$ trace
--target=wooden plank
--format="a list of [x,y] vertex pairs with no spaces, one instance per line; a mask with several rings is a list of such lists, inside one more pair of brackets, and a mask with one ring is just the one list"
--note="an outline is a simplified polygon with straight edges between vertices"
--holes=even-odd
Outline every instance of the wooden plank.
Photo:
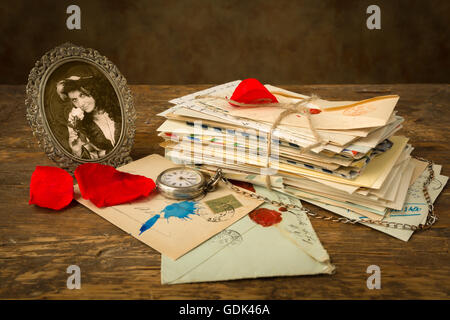
[[[30,176],[36,165],[54,165],[38,147],[25,118],[25,86],[0,86],[1,123],[0,130],[0,256],[0,298],[103,299],[344,299],[448,299],[450,291],[450,259],[448,253],[450,213],[450,194],[448,186],[436,201],[435,211],[442,217],[431,230],[418,233],[407,243],[360,225],[352,226],[312,220],[313,226],[336,267],[336,275],[285,277],[165,286],[160,285],[160,254],[75,202],[63,211],[57,212],[28,205]],[[281,85],[286,89],[306,94],[315,93],[325,99],[362,99],[385,94],[399,94],[398,113],[406,118],[402,133],[409,137],[415,149],[413,153],[443,165],[442,174],[450,176],[449,86],[424,84],[400,85]],[[168,100],[209,87],[208,85],[162,86],[131,86],[135,101],[137,116],[135,144],[131,155],[135,160],[153,153],[163,154],[155,130],[164,120],[154,115],[170,106]],[[81,266],[81,290],[66,289],[66,268],[73,264]],[[366,288],[367,267],[373,264],[380,266],[382,290],[370,290]],[[328,212],[310,205],[304,205],[323,214]]]

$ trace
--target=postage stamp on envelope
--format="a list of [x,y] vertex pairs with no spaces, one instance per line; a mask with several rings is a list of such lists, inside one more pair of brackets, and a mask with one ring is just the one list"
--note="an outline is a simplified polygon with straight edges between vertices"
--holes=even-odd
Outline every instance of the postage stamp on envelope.
[[212,212],[206,213],[203,211],[200,213],[199,211],[200,216],[210,222],[220,222],[225,221],[229,219],[234,216],[235,209],[243,206],[231,193],[229,195],[222,197],[210,200],[204,202],[211,211]]
[[220,213],[230,208],[235,209],[236,209],[243,206],[242,205],[232,194],[229,194],[229,195],[222,197],[206,201],[205,202],[206,205],[215,213]]
[[229,229],[225,229],[211,239],[214,242],[219,243],[225,245],[235,245],[240,244],[243,240],[242,235],[238,232],[234,230]]

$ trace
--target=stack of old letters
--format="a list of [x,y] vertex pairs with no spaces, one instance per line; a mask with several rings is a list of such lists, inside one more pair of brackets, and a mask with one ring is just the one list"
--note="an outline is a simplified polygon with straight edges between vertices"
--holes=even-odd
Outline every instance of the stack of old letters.
[[[249,107],[235,106],[228,99],[242,81],[234,81],[169,101],[175,105],[160,114],[167,119],[158,129],[160,135],[165,141],[160,145],[165,148],[166,157],[174,162],[197,166],[201,170],[212,172],[221,167],[227,178],[248,182],[288,194],[349,218],[391,221],[419,225],[425,221],[428,208],[420,186],[429,173],[425,169],[428,163],[411,158],[413,148],[406,137],[394,134],[402,128],[403,118],[396,114],[395,107],[399,98],[395,95],[375,97],[360,101],[328,101],[317,97],[313,98],[269,85],[264,87],[275,96],[280,105],[294,105],[300,101],[305,102],[302,106],[304,112],[290,112],[287,116],[279,117],[284,109],[273,104]],[[412,233],[408,230],[398,230],[373,224],[363,223],[407,242]],[[448,179],[440,174],[440,166],[434,166],[435,178],[443,187]],[[433,201],[442,189],[430,194]]]
[[[121,167],[121,171],[145,176],[156,181],[162,172],[179,164],[193,166],[206,173],[213,173],[220,167],[228,180],[242,188],[238,189],[220,181],[214,190],[199,198],[176,200],[157,192],[138,201],[100,209],[79,195],[79,187],[75,186],[78,201],[146,244],[161,252],[161,283],[166,284],[262,277],[327,274],[333,274],[334,268],[311,223],[301,201],[305,201],[373,228],[405,241],[411,237],[412,230],[370,223],[379,221],[417,226],[428,220],[428,201],[434,201],[445,185],[448,178],[440,174],[441,166],[433,165],[434,177],[428,187],[429,199],[423,193],[424,181],[428,181],[430,166],[410,156],[413,149],[406,137],[394,134],[402,127],[403,120],[394,110],[399,96],[376,97],[362,101],[327,101],[315,96],[306,96],[268,85],[258,84],[272,101],[263,103],[243,103],[234,97],[244,82],[235,81],[172,100],[174,106],[161,113],[167,119],[158,129],[167,156],[150,155]],[[253,98],[259,95],[243,91]]]

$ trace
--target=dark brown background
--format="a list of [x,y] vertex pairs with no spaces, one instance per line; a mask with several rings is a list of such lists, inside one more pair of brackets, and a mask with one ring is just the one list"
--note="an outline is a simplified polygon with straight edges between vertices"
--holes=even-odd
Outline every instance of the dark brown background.
[[[405,0],[277,0],[235,0],[223,1],[201,0],[179,1],[160,0],[148,1],[18,1],[3,2],[0,8],[0,71],[2,84],[24,84],[33,65],[45,52],[67,41],[86,47],[94,48],[114,62],[131,84],[173,84],[218,83],[251,77],[275,84],[303,83],[307,84],[328,83],[448,83],[449,26],[450,0],[421,1]],[[72,3],[81,7],[81,30],[68,30],[66,26],[66,9]],[[381,30],[368,30],[366,26],[366,9],[372,3],[381,7]]]

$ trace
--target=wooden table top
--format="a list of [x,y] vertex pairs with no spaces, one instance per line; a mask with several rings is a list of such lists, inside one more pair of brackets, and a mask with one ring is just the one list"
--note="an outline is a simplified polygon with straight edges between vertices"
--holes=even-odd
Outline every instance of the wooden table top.
[[[313,220],[312,224],[337,270],[334,275],[280,277],[175,285],[160,285],[160,254],[74,201],[67,209],[56,212],[28,204],[30,176],[37,165],[54,165],[38,145],[26,120],[25,86],[0,86],[0,101],[2,110],[0,119],[0,298],[7,299],[449,299],[450,293],[449,225],[450,221],[450,206],[449,187],[445,188],[435,203],[435,209],[440,219],[432,229],[414,234],[408,243],[361,225],[345,225]],[[401,133],[409,137],[414,149],[413,154],[443,165],[442,174],[450,176],[450,131],[449,85],[414,84],[408,85],[288,85],[280,87],[304,94],[315,93],[326,100],[360,100],[378,95],[397,94],[401,96],[396,109],[406,119]],[[154,153],[163,154],[155,129],[165,120],[154,115],[170,106],[168,100],[209,87],[209,85],[154,86],[144,85],[132,85],[131,90],[134,96],[137,115],[135,143],[131,155],[135,160]],[[69,265],[78,265],[81,269],[81,290],[70,290],[66,288],[67,275],[66,270]],[[369,290],[365,284],[369,275],[365,272],[369,265],[378,265],[381,270],[381,290]],[[306,204],[320,213],[327,213],[322,209]]]

